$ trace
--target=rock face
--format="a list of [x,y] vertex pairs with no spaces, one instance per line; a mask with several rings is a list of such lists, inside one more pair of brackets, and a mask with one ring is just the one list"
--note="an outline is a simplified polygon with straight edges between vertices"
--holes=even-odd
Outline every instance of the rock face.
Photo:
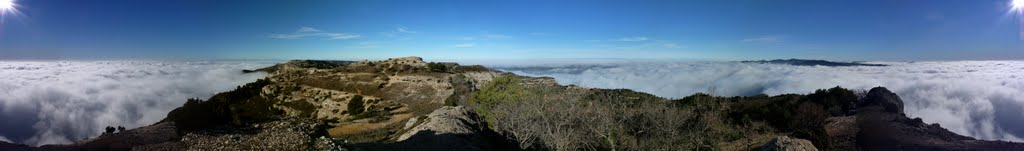
[[859,130],[856,124],[857,116],[844,116],[842,117],[831,117],[826,119],[826,123],[825,128],[826,132],[829,137],[829,141],[831,145],[830,148],[821,148],[824,150],[857,150],[857,134]]
[[762,147],[762,151],[817,151],[816,147],[809,141],[804,139],[790,138],[786,136],[780,136],[770,141]]
[[[426,132],[432,132],[435,134],[457,134],[461,135],[472,134],[476,131],[475,129],[479,126],[480,122],[473,118],[470,112],[463,107],[457,107],[447,106],[436,110],[428,115],[423,123],[417,126],[413,127],[406,133],[402,135],[398,138],[398,141],[403,141],[408,139],[417,133]],[[415,122],[414,120],[409,122]]]
[[904,108],[903,101],[894,93],[883,87],[875,87],[870,90],[866,96],[858,105],[858,108],[864,108],[874,106],[878,106],[883,108],[885,112],[901,114],[904,114]]
[[428,115],[421,124],[413,127],[397,139],[405,146],[417,146],[416,150],[494,150],[488,145],[484,136],[485,133],[480,121],[478,121],[474,114],[463,107],[457,107],[447,106],[436,110]]
[[[930,151],[941,150],[1024,150],[1024,144],[1001,141],[986,141],[978,140],[951,132],[937,124],[926,124],[919,118],[912,118],[906,117],[903,111],[903,102],[897,95],[882,87],[877,87],[870,90],[858,105],[854,123],[847,120],[831,120],[826,128],[830,135],[830,139],[837,140],[848,137],[850,133],[856,133],[856,139],[851,141],[841,141],[856,144],[834,144],[832,150],[926,150]],[[838,146],[846,146],[841,148],[834,148]]]

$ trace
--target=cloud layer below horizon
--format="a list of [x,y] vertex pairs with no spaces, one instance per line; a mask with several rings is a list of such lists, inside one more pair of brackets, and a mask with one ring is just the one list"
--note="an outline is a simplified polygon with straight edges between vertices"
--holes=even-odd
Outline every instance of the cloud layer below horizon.
[[987,140],[1001,140],[1021,142],[1024,137],[1024,77],[1024,61],[966,61],[944,62],[874,62],[892,65],[885,67],[847,67],[801,66],[770,64],[752,64],[733,62],[696,62],[663,61],[659,62],[620,62],[567,65],[499,65],[498,68],[521,75],[554,77],[559,83],[601,88],[626,88],[670,98],[680,98],[699,92],[710,92],[717,95],[740,96],[763,94],[810,93],[815,90],[839,86],[856,90],[865,90],[878,86],[885,86],[899,95],[904,101],[907,114],[911,117],[921,117],[926,123],[938,123],[943,127],[959,134]]
[[99,135],[106,126],[121,126],[132,128],[152,124],[164,118],[169,111],[183,104],[187,98],[198,98],[205,99],[216,93],[233,89],[237,86],[267,76],[263,73],[242,74],[241,69],[253,69],[271,65],[276,62],[204,61],[189,62],[181,61],[63,61],[23,62],[0,61],[0,119],[5,119],[0,124],[0,141],[11,141],[30,145],[63,144]]

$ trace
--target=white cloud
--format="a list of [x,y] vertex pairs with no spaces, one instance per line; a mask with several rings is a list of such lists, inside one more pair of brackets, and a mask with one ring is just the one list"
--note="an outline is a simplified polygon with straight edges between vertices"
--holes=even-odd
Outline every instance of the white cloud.
[[39,62],[18,62],[0,61],[0,120],[0,135],[15,142],[33,145],[67,143],[99,135],[105,126],[123,126],[131,128],[152,124],[164,118],[171,109],[181,106],[188,98],[200,98],[205,99],[216,93],[233,89],[238,85],[254,81],[266,75],[261,73],[242,74],[240,70],[257,68],[271,65],[275,62],[200,61],[185,62],[135,61],[85,61],[59,62],[55,61]]
[[663,44],[662,46],[668,48],[682,48],[682,46],[674,43],[665,43],[667,44]]
[[400,27],[396,27],[395,32],[402,33],[414,34],[418,32],[415,31],[412,31],[408,29],[409,28],[402,26],[398,26]]
[[328,32],[313,28],[309,27],[302,27],[294,32],[286,34],[272,34],[268,37],[280,39],[290,39],[313,38],[336,39],[350,39],[362,37],[359,35],[344,33],[336,33]]
[[742,38],[741,42],[750,43],[776,43],[784,41],[787,37],[788,36],[780,36],[777,35],[773,36],[764,36],[751,38],[743,39]]
[[349,48],[376,48],[380,46],[383,42],[376,42],[372,41],[370,42],[360,42],[352,46],[347,47]]
[[746,64],[734,62],[635,62],[595,63],[588,66],[570,66],[566,65],[550,66],[555,68],[540,70],[520,70],[511,72],[525,75],[554,77],[559,83],[604,88],[626,88],[646,92],[665,97],[678,98],[715,88],[715,95],[753,95],[762,93],[772,95],[790,93],[809,93],[815,90],[837,86],[855,89],[866,90],[876,86],[885,86],[899,95],[904,101],[907,114],[912,117],[921,117],[927,123],[937,123],[953,132],[981,139],[992,140],[1021,141],[1024,134],[1024,107],[1024,74],[1024,61],[959,61],[957,62],[925,62],[909,63],[887,62],[893,66],[881,67],[845,67],[799,66],[768,64]]
[[303,33],[304,32],[320,32],[322,31],[314,28],[308,27],[301,27],[297,32]]
[[466,48],[473,47],[476,45],[473,43],[465,43],[463,44],[457,44],[452,46],[452,47],[461,48]]
[[511,36],[500,34],[491,34],[487,33],[489,34],[484,34],[476,36],[469,36],[461,37],[458,39],[463,40],[471,41],[476,40],[498,40],[514,38]]
[[617,40],[620,41],[633,42],[642,41],[646,41],[650,39],[646,37],[624,37],[626,38],[621,38]]
[[7,142],[12,143],[12,141],[3,136],[0,136],[0,142]]
[[331,38],[329,39],[349,39],[361,37],[359,35],[343,34],[337,33],[333,33],[331,34],[326,35]]
[[479,36],[484,39],[505,39],[512,38],[511,36],[499,34],[486,34]]

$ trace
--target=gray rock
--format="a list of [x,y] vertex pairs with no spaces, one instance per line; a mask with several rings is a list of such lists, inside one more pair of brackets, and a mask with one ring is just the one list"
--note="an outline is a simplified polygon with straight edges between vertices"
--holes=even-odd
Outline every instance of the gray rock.
[[762,147],[762,151],[817,151],[817,148],[809,141],[804,139],[790,138],[786,136],[780,136],[770,141]]
[[482,135],[481,122],[476,119],[470,111],[460,106],[458,107],[446,106],[432,112],[424,119],[423,123],[413,127],[412,129],[400,136],[397,140],[405,147],[410,147],[415,146],[417,150],[487,150],[488,144]]
[[899,97],[899,96],[883,87],[876,87],[872,88],[860,102],[857,107],[862,108],[881,107],[882,111],[891,113],[904,114],[904,106],[903,102]]

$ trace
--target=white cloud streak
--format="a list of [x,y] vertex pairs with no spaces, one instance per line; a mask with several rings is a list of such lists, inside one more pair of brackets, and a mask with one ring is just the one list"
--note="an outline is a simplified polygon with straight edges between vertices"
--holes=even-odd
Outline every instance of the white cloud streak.
[[473,47],[476,45],[472,43],[466,43],[464,44],[457,44],[452,46],[452,47],[461,48],[466,48]]
[[105,126],[123,126],[131,128],[152,124],[164,118],[171,109],[181,106],[188,98],[200,98],[205,99],[216,93],[230,90],[239,85],[251,82],[266,75],[262,73],[242,74],[240,70],[269,66],[275,62],[198,61],[194,62],[126,61],[76,61],[18,62],[0,61],[0,120],[0,136],[18,143],[33,145],[52,144],[63,144],[99,135]]
[[376,42],[372,41],[370,42],[360,42],[352,46],[347,47],[350,48],[361,48],[365,49],[370,48],[378,48],[384,42]]
[[814,90],[839,86],[848,88],[866,90],[876,86],[885,86],[899,95],[905,102],[907,116],[923,118],[925,122],[936,123],[956,133],[981,139],[992,140],[1021,141],[1024,134],[1024,103],[1024,74],[1024,61],[958,61],[956,62],[923,62],[909,63],[887,62],[893,66],[881,67],[845,67],[799,66],[768,64],[747,64],[732,62],[637,62],[597,63],[581,66],[549,66],[554,68],[543,70],[521,70],[512,72],[525,75],[554,77],[560,83],[602,88],[626,88],[646,92],[665,97],[679,98],[714,88],[716,95],[753,95],[762,93],[772,95],[790,93],[810,93]]
[[650,39],[646,37],[624,37],[626,38],[622,38],[618,39],[618,41],[633,42],[646,41]]
[[301,33],[312,32],[320,32],[322,31],[314,28],[308,27],[301,27],[297,32]]
[[490,39],[505,39],[512,38],[512,36],[505,35],[501,34],[485,34],[480,36],[481,39],[489,40]]
[[458,39],[463,40],[472,41],[476,40],[480,40],[484,41],[489,40],[495,40],[510,39],[514,37],[502,34],[481,34],[483,35],[473,36],[469,36],[461,37]]
[[742,38],[741,42],[750,43],[775,43],[782,42],[788,37],[786,36],[781,36],[775,35],[777,36],[764,36],[751,38],[743,39]]
[[413,31],[408,29],[409,28],[402,26],[398,26],[400,27],[396,27],[395,32],[402,33],[413,34],[417,33],[417,31]]
[[344,33],[336,33],[328,32],[313,28],[309,27],[302,27],[294,32],[286,34],[272,34],[268,37],[280,39],[293,39],[312,38],[335,39],[350,39],[362,37],[360,35]]

